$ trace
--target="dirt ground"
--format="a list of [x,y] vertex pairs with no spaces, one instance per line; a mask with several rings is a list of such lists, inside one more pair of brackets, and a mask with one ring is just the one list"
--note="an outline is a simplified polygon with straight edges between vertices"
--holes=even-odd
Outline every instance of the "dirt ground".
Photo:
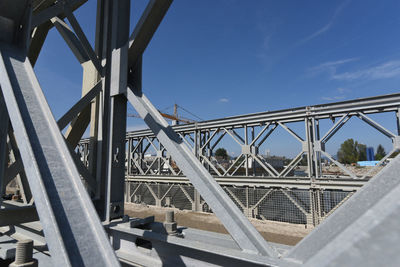
[[[385,166],[377,166],[376,168],[368,166],[357,166],[345,165],[345,166],[349,171],[358,176],[362,176],[366,174],[370,171],[372,172],[367,175],[371,177],[372,177],[376,175],[379,171],[383,169]],[[327,167],[323,167],[323,173],[324,173],[332,175],[346,175],[339,167],[335,166],[331,166]],[[374,170],[370,170],[374,168]]]
[[[266,240],[277,243],[288,245],[295,245],[312,230],[312,226],[307,228],[303,225],[292,224],[280,222],[268,221],[263,221],[254,219],[250,219],[251,222]],[[193,228],[221,233],[227,233],[224,227],[219,220],[214,214],[210,213],[186,211],[186,210],[173,209],[175,212],[175,219],[177,222],[178,226],[183,226]],[[155,220],[160,222],[164,221],[166,210],[170,210],[173,208],[160,208],[143,204],[125,203],[125,214],[131,217],[137,217],[142,218],[153,215],[155,216]]]

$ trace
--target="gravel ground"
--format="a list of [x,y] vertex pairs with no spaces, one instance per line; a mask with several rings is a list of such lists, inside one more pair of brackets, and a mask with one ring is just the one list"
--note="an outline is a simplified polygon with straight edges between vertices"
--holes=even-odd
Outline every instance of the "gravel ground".
[[[312,226],[307,228],[303,225],[294,224],[270,221],[263,221],[254,219],[250,219],[251,222],[266,240],[277,243],[288,245],[295,245],[312,230]],[[221,233],[227,233],[224,227],[219,220],[214,214],[210,213],[186,211],[186,210],[173,209],[175,212],[175,219],[180,227],[182,226]],[[171,210],[171,208],[160,208],[141,204],[125,203],[125,214],[130,215],[128,216],[142,218],[153,215],[155,216],[155,220],[160,222],[164,221],[166,210]]]
[[[348,170],[356,175],[361,176],[362,176],[368,173],[374,167],[364,166],[357,166],[345,165],[345,166]],[[331,166],[327,167],[323,167],[323,173],[337,175],[345,175],[345,173],[339,167],[335,166]],[[375,175],[386,166],[379,166],[373,169],[370,174],[368,175],[372,177]]]

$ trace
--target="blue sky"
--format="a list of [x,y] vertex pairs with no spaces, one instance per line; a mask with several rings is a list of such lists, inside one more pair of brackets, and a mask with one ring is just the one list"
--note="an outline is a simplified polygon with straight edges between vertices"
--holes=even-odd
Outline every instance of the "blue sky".
[[[177,103],[204,119],[212,119],[242,114],[324,103],[398,92],[400,79],[400,36],[398,32],[400,24],[400,1],[390,0],[383,1],[361,0],[317,1],[265,1],[213,0],[197,1],[175,0],[144,55],[143,86],[145,93],[160,110]],[[81,83],[81,67],[54,28],[50,33],[35,69],[55,117],[59,118],[80,97]],[[372,146],[383,143],[386,149],[390,149],[390,141],[375,134],[371,128],[352,119],[352,127],[345,128],[328,149],[333,153],[343,140],[352,137]],[[89,39],[94,40],[95,11],[96,1],[91,0],[75,13]],[[295,156],[288,144],[294,140],[282,143],[278,133],[275,141],[268,148],[274,154]],[[147,3],[143,0],[132,1],[132,28]],[[395,132],[393,117],[384,115],[379,122]],[[143,128],[143,123],[138,119],[128,119],[129,129]],[[364,128],[372,133],[358,136]],[[238,153],[239,148],[231,148],[231,154]],[[303,126],[293,126],[300,130]]]

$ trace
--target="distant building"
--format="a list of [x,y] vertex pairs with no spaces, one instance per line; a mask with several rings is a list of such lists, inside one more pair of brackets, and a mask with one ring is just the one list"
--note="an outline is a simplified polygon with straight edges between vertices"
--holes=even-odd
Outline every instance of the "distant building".
[[[267,163],[277,169],[282,169],[284,166],[284,162],[285,158],[284,157],[272,156],[267,156],[261,155],[261,158],[264,163]],[[256,168],[261,167],[258,162],[254,161],[253,158],[249,158],[248,161],[248,167],[251,168],[253,167],[253,163],[254,163]]]
[[366,151],[367,161],[373,161],[375,160],[374,153],[374,148],[372,147],[367,147]]
[[228,169],[233,162],[233,160],[227,159],[222,158],[224,157],[217,156],[213,159],[211,159],[211,162],[215,165],[216,163],[220,164],[223,168]]

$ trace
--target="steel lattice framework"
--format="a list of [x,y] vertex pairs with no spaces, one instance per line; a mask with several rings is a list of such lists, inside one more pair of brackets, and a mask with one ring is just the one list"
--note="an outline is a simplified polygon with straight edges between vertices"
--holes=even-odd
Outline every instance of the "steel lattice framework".
[[[400,94],[393,94],[363,99],[359,99],[327,104],[252,114],[201,122],[173,127],[180,137],[188,146],[199,160],[247,217],[308,224],[317,225],[370,179],[393,153],[399,149],[399,118]],[[191,183],[175,165],[172,157],[149,129],[126,133],[126,174],[127,178],[126,195],[126,202],[143,203],[151,205],[178,207],[195,211],[210,211],[209,207],[194,188],[185,186]],[[353,117],[359,119],[391,141],[393,148],[377,165],[361,175],[354,173],[325,151],[325,144]],[[282,129],[298,142],[300,151],[288,165],[276,168],[260,155],[261,145],[268,141],[272,133],[278,128]],[[241,149],[242,153],[232,162],[223,166],[215,156],[215,149],[228,137]],[[392,115],[392,128],[397,128],[397,132],[393,133],[371,118],[371,115],[386,113]],[[85,166],[89,166],[89,139],[83,139],[79,144],[77,151]],[[324,173],[321,157],[329,158],[341,171],[341,175]],[[306,172],[308,177],[300,177],[293,171],[304,157],[307,161]],[[302,123],[304,129],[302,133],[291,129],[290,123]],[[326,132],[321,134],[320,123],[326,121],[331,124]],[[155,153],[153,157],[144,157],[150,153]]]
[[[367,116],[375,109],[398,112],[397,95],[364,100],[367,108],[343,102],[335,110],[330,105],[266,114],[252,114],[243,126],[243,118],[229,118],[224,122],[205,122],[204,128],[194,125],[170,127],[142,91],[142,56],[173,0],[150,0],[133,31],[129,36],[130,0],[98,0],[95,44],[93,49],[73,12],[87,1],[80,0],[1,0],[0,5],[0,141],[0,176],[2,191],[15,176],[23,192],[23,203],[3,201],[0,211],[1,241],[7,245],[1,247],[2,258],[13,258],[17,239],[32,238],[35,243],[36,256],[40,265],[61,266],[118,266],[120,261],[126,264],[151,266],[172,265],[262,265],[285,266],[304,264],[311,266],[319,265],[393,264],[400,259],[398,253],[400,232],[397,225],[400,214],[398,169],[400,165],[397,159],[365,185],[302,242],[292,248],[266,242],[203,164],[214,170],[219,177],[232,176],[231,167],[223,172],[210,162],[212,151],[210,142],[221,131],[235,139],[242,147],[242,154],[246,159],[253,158],[274,178],[282,178],[288,174],[287,169],[279,173],[269,166],[263,166],[254,148],[264,132],[280,125],[302,143],[302,153],[307,155],[311,177],[319,178],[318,163],[320,153],[329,158],[322,145],[352,116],[357,116],[379,130],[393,140],[394,148],[398,148],[398,134],[393,134]],[[128,101],[136,110],[152,131],[142,133],[151,144],[155,138],[159,141],[160,160],[167,150],[179,169],[186,177],[224,225],[230,235],[219,235],[191,229],[181,229],[171,232],[171,221],[160,223],[154,222],[154,218],[136,219],[124,217],[126,113]],[[82,98],[59,120],[55,121],[33,69],[48,32],[53,28],[59,32],[83,68]],[[74,151],[90,124],[87,164],[82,163]],[[318,132],[318,121],[331,115],[340,118],[330,131],[321,138]],[[307,132],[306,140],[300,137],[284,124],[296,118],[305,121]],[[257,136],[248,141],[247,128],[264,123],[263,128]],[[192,137],[199,145],[188,147],[186,136],[192,133],[198,137]],[[238,125],[246,129],[244,138],[234,132]],[[135,153],[130,140],[128,158]],[[297,156],[288,168],[297,164]],[[129,160],[130,172],[133,163]]]

